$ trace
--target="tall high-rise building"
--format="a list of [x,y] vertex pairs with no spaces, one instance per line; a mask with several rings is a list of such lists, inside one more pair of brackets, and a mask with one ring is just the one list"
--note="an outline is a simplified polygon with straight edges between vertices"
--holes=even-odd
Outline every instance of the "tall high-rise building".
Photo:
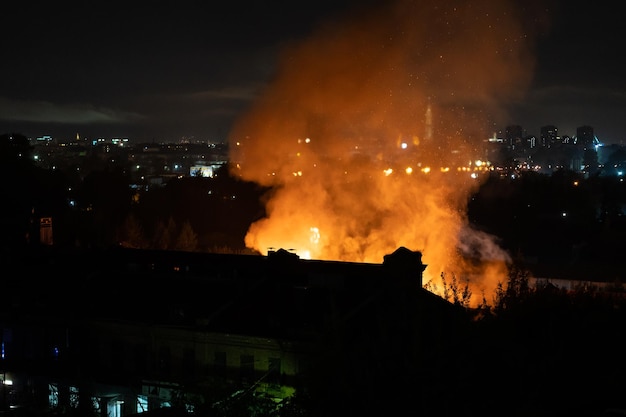
[[520,146],[523,141],[523,128],[519,125],[508,125],[505,129],[505,137],[506,143],[510,146],[514,148]]
[[597,144],[597,140],[594,135],[593,127],[586,125],[585,126],[581,126],[577,128],[576,139],[576,144],[585,148],[585,149],[589,148],[593,148]]
[[558,128],[553,125],[546,125],[541,127],[540,132],[540,146],[550,148],[556,144],[560,141],[558,134]]
[[577,130],[575,142],[578,147],[582,148],[583,155],[582,162],[582,169],[589,174],[593,174],[597,172],[598,168],[598,157],[596,147],[599,143],[598,139],[595,137],[592,126],[585,125],[577,128]]

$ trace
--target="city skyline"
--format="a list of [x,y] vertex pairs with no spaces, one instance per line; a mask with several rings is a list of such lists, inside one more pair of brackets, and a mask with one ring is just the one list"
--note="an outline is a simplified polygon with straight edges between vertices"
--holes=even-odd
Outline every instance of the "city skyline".
[[[0,134],[19,134],[25,136],[30,140],[34,142],[38,141],[48,141],[52,140],[61,143],[65,143],[75,141],[87,141],[94,144],[111,142],[120,144],[122,147],[126,144],[149,143],[210,143],[214,144],[227,143],[227,137],[202,137],[179,135],[174,135],[159,141],[154,138],[151,140],[141,140],[137,138],[121,135],[105,135],[97,134],[90,136],[84,136],[79,132],[72,132],[67,135],[58,136],[47,134],[24,135],[22,132],[0,132]],[[593,126],[583,125],[577,126],[575,130],[571,133],[562,133],[559,127],[552,124],[543,125],[537,129],[537,132],[530,132],[523,126],[516,124],[510,124],[499,129],[493,132],[492,136],[483,138],[486,141],[490,141],[496,138],[506,140],[508,134],[507,129],[514,127],[521,127],[522,138],[527,138],[531,137],[540,138],[542,129],[547,128],[556,127],[558,133],[557,138],[572,137],[576,137],[577,131],[581,128],[591,127],[595,134],[595,130]],[[601,145],[615,145],[626,146],[624,143],[604,143],[599,137],[598,139]]]
[[[337,2],[307,2],[296,5],[286,2],[258,5],[232,3],[215,6],[210,11],[155,6],[148,11],[126,5],[97,9],[86,6],[73,6],[71,14],[58,4],[29,7],[16,3],[8,8],[2,44],[8,64],[0,70],[0,131],[30,136],[49,135],[56,137],[132,137],[139,141],[174,140],[184,137],[225,140],[248,109],[263,98],[264,91],[276,78],[279,60],[299,49],[300,45],[332,32],[326,28],[347,27],[372,10],[383,17],[389,5],[414,13],[415,26],[424,25],[424,15],[429,15],[435,23],[425,27],[419,47],[433,41],[438,48],[444,46],[445,36],[437,33],[446,25],[446,13],[462,10],[460,22],[479,21],[481,6],[465,7],[450,2],[419,5],[372,0],[365,2],[346,0]],[[619,72],[619,59],[622,49],[618,14],[610,8],[586,8],[566,1],[519,3],[512,1],[497,7],[503,16],[514,16],[500,38],[505,46],[510,36],[514,46],[528,42],[528,49],[511,58],[520,72],[512,82],[505,80],[505,87],[481,91],[479,77],[490,70],[489,61],[477,50],[475,68],[464,68],[465,62],[449,58],[454,67],[450,75],[461,80],[459,73],[467,70],[470,84],[478,79],[477,87],[464,92],[458,87],[445,85],[445,77],[437,77],[429,68],[413,67],[414,80],[430,78],[433,90],[443,100],[470,108],[463,94],[470,93],[482,104],[495,105],[485,114],[486,136],[511,124],[521,125],[528,134],[539,135],[541,126],[556,125],[562,135],[574,136],[578,126],[591,125],[602,143],[623,143],[626,136],[626,121],[621,115],[626,108],[624,83]],[[499,21],[496,16],[480,20],[480,24]],[[435,5],[443,11],[441,15],[433,12]],[[398,53],[414,54],[413,48]],[[341,71],[340,61],[332,70]],[[367,52],[377,53],[373,44]],[[451,54],[456,48],[442,48]],[[496,71],[490,78],[503,76]],[[482,45],[480,37],[474,46]]]

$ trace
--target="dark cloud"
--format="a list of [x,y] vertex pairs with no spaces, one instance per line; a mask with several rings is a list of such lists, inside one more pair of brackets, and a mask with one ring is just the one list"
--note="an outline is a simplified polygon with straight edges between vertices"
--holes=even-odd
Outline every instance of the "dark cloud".
[[[14,2],[3,6],[3,22],[0,40],[3,64],[0,70],[0,98],[5,109],[0,115],[0,130],[11,131],[18,127],[29,135],[67,131],[72,137],[77,129],[97,130],[111,127],[147,137],[170,138],[191,134],[201,136],[225,135],[237,119],[254,101],[265,84],[273,78],[277,58],[293,43],[304,39],[326,25],[347,23],[370,10],[392,2],[377,0],[225,2],[217,4],[186,2],[159,2],[141,6],[127,2],[83,3],[43,2]],[[533,40],[536,48],[526,61],[515,63],[533,75],[527,93],[519,91],[509,97],[511,111],[503,113],[494,129],[508,123],[521,124],[530,132],[537,132],[544,123],[572,126],[591,124],[615,141],[622,140],[624,133],[623,117],[609,117],[622,111],[625,88],[621,61],[623,32],[618,11],[614,5],[581,5],[575,2],[555,1],[525,1],[516,12],[524,23],[525,36]],[[471,57],[459,65],[477,73],[491,71],[485,63]],[[580,91],[580,96],[574,98],[586,112],[565,112],[571,106],[571,96],[560,92]],[[483,2],[475,2],[465,18],[467,22],[479,17]],[[465,2],[447,1],[441,6],[464,7]],[[447,30],[442,19],[433,31]],[[433,85],[441,81],[434,73],[429,81]],[[546,92],[554,93],[554,98],[546,100]],[[29,126],[28,120],[39,122]]]

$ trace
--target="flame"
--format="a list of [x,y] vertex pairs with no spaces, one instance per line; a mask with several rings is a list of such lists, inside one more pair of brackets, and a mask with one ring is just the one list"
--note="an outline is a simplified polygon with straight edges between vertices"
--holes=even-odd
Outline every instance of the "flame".
[[458,280],[469,283],[475,299],[495,288],[506,276],[509,258],[492,237],[475,230],[468,224],[466,212],[468,198],[480,185],[479,166],[467,165],[467,161],[487,160],[481,145],[493,129],[494,120],[505,118],[504,101],[521,99],[530,82],[533,62],[529,39],[518,11],[508,1],[448,2],[435,0],[419,2],[403,1],[381,5],[323,25],[308,38],[285,48],[273,82],[230,133],[233,174],[273,188],[266,202],[267,217],[251,225],[245,239],[246,246],[267,254],[268,248],[294,248],[302,258],[381,263],[383,256],[402,246],[421,251],[427,266],[423,280],[436,282],[442,273],[455,274]]

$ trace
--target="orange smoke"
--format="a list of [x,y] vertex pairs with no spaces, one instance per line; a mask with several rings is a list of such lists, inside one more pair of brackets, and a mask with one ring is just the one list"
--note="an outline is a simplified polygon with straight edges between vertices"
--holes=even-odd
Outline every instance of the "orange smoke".
[[483,159],[483,139],[489,137],[494,121],[503,117],[503,100],[519,100],[531,81],[533,59],[521,19],[507,1],[449,2],[433,1],[404,1],[365,11],[319,27],[308,39],[284,49],[276,76],[256,103],[231,132],[230,143],[233,174],[274,188],[266,203],[267,217],[251,225],[246,237],[246,245],[265,254],[271,248],[293,249],[303,258],[380,263],[384,256],[401,246],[420,251],[427,266],[423,280],[436,282],[442,273],[453,274],[462,282],[469,282],[475,298],[489,292],[506,277],[508,256],[490,238],[475,231],[467,223],[466,206],[469,195],[479,187],[481,175],[474,179],[469,174],[480,172],[475,160]]

